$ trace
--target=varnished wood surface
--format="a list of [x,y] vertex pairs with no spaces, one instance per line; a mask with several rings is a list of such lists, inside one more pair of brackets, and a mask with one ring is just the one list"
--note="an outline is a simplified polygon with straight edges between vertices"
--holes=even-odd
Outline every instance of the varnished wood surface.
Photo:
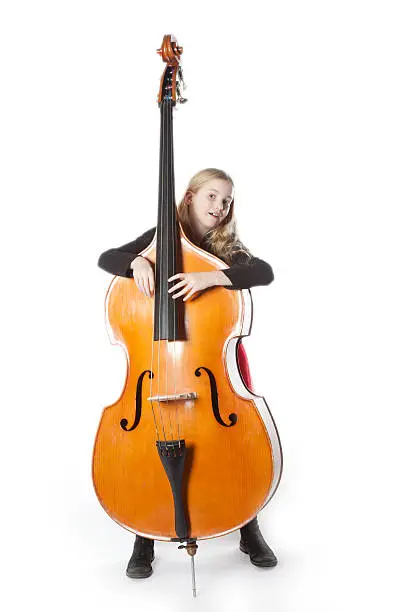
[[[106,298],[112,336],[128,351],[128,373],[122,393],[118,401],[103,411],[94,447],[93,474],[95,490],[102,505],[112,518],[129,529],[159,539],[175,538],[173,499],[171,489],[156,448],[157,432],[152,408],[153,404],[160,439],[185,439],[187,451],[184,491],[190,522],[190,536],[196,538],[207,538],[235,529],[257,513],[267,499],[273,476],[273,460],[270,440],[265,425],[252,400],[241,397],[235,392],[226,367],[225,354],[228,338],[239,336],[244,315],[242,293],[216,286],[185,302],[187,341],[152,343],[154,299],[145,297],[137,288],[133,279],[115,277]],[[183,269],[187,272],[225,268],[220,260],[197,249],[183,238]],[[193,373],[200,365],[209,368],[216,377],[221,418],[229,423],[228,415],[233,412],[239,416],[236,425],[227,428],[217,423],[212,410],[209,378],[204,371],[199,378]],[[153,370],[154,379],[144,378],[141,421],[135,430],[126,433],[120,426],[120,420],[126,418],[131,425],[134,419],[136,386],[139,375],[145,370]],[[161,403],[147,401],[150,395],[190,392],[194,391],[199,395],[196,400]],[[154,262],[156,249],[152,245],[143,254]]]

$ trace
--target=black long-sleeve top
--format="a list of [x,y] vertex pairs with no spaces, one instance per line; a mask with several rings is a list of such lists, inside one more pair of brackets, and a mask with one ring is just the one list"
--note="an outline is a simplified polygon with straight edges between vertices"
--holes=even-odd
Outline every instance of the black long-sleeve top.
[[[233,264],[228,268],[221,270],[229,279],[232,284],[223,286],[227,289],[245,289],[259,285],[268,285],[273,281],[274,275],[271,266],[265,261],[253,256],[249,259],[245,253],[238,252],[233,255]],[[139,253],[143,251],[151,242],[155,233],[156,227],[153,227],[134,240],[117,248],[113,248],[106,251],[101,254],[98,261],[98,266],[110,273],[115,275],[133,278],[133,271],[130,267],[131,263]]]

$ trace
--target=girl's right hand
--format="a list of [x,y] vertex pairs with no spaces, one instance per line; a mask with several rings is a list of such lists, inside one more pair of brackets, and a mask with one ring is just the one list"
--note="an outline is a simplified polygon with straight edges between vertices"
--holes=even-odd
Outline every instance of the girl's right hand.
[[130,266],[133,271],[133,276],[135,281],[138,288],[142,293],[148,297],[152,297],[154,293],[155,283],[153,267],[149,260],[148,260],[142,256],[138,256],[131,262]]

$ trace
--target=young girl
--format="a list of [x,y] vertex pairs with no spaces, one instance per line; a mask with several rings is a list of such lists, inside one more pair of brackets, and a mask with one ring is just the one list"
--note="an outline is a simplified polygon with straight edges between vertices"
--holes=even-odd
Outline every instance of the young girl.
[[[254,257],[238,238],[234,213],[233,182],[230,176],[221,170],[209,168],[199,172],[193,176],[178,207],[178,218],[188,239],[196,245],[222,259],[230,268],[220,271],[181,273],[169,278],[169,292],[174,299],[188,300],[196,293],[214,285],[220,285],[232,290],[248,288],[271,283],[274,277],[271,266],[261,259]],[[101,254],[98,264],[101,268],[115,275],[133,277],[139,290],[147,296],[153,296],[155,286],[154,273],[151,263],[142,256],[137,255],[151,243],[155,233],[155,226],[135,240],[120,247],[108,250]],[[277,565],[277,559],[260,532],[256,517],[241,529],[240,550],[248,554],[251,562],[258,567],[271,567]],[[130,578],[145,578],[152,574],[152,562],[154,558],[154,540],[136,535],[133,553],[129,561],[126,572]],[[245,351],[240,341],[238,347],[238,363],[244,382],[249,389],[254,392]]]

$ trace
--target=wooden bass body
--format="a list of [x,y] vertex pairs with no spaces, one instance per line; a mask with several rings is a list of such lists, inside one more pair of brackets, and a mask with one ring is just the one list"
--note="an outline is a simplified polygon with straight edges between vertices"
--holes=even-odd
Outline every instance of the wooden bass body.
[[[220,536],[236,529],[250,521],[270,499],[278,486],[282,468],[282,454],[278,433],[265,399],[249,390],[242,379],[237,360],[237,346],[243,336],[249,335],[252,321],[252,303],[250,290],[229,290],[222,287],[212,287],[184,303],[185,339],[173,341],[163,340],[153,341],[154,299],[143,296],[132,278],[114,277],[106,297],[106,319],[112,342],[120,344],[127,353],[127,375],[122,393],[117,402],[104,409],[95,441],[93,460],[93,482],[100,503],[113,520],[133,532],[158,540],[179,540],[175,527],[175,494],[158,452],[158,432],[160,440],[182,440],[186,444],[180,494],[186,513],[189,538],[202,539]],[[183,272],[221,270],[227,267],[220,259],[198,248],[181,232]],[[156,256],[156,237],[141,254],[154,264]]]

